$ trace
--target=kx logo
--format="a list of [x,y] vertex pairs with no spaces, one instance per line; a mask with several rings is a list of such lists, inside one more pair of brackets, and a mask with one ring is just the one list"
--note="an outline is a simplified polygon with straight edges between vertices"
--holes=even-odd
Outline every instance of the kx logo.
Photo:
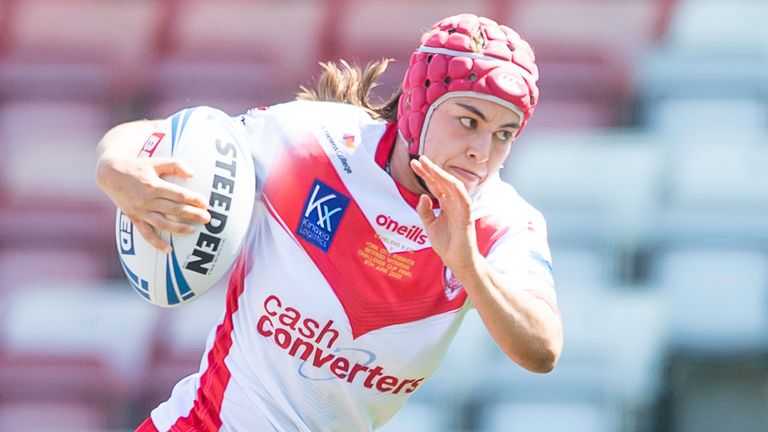
[[341,207],[331,208],[323,204],[332,200],[338,196],[334,194],[327,195],[319,199],[317,197],[320,187],[319,185],[315,185],[310,200],[308,201],[306,210],[304,214],[304,218],[308,218],[312,212],[316,212],[317,224],[328,231],[332,233],[331,216],[343,210]]
[[296,232],[298,236],[308,241],[323,250],[327,252],[349,203],[350,199],[319,180],[315,180],[309,191]]

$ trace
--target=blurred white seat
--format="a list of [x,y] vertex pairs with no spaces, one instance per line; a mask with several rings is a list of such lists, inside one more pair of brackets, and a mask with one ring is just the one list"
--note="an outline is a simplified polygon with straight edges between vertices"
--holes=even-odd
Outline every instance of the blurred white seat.
[[749,247],[682,244],[674,242],[656,252],[656,264],[651,275],[662,290],[669,311],[671,348],[700,351],[706,354],[731,350],[764,350],[768,339],[768,257],[760,247]]
[[[694,151],[689,151],[674,160],[675,164],[668,172],[668,203],[669,207],[703,211],[717,211],[726,209],[751,213],[768,211],[768,147],[755,145],[751,147],[748,142],[739,143],[737,139],[733,145],[716,145],[702,146]],[[768,135],[760,134],[763,138],[763,145]]]
[[768,216],[763,212],[747,212],[742,208],[722,207],[715,209],[689,208],[665,208],[654,222],[655,228],[644,240],[649,255],[653,255],[661,249],[678,244],[685,245],[689,248],[699,247],[738,248],[753,247],[759,249],[768,242]]
[[[667,311],[657,290],[632,286],[611,287],[605,286],[597,289],[591,287],[560,292],[558,300],[564,327],[564,345],[561,357],[554,370],[544,375],[527,372],[516,366],[509,359],[500,356],[484,369],[490,373],[485,378],[484,395],[491,405],[493,401],[503,404],[511,403],[517,410],[533,417],[539,405],[552,404],[554,408],[553,417],[560,405],[588,407],[587,411],[612,422],[620,418],[631,419],[652,409],[661,389],[663,356],[667,340]],[[613,422],[601,425],[611,431],[615,430]],[[513,417],[509,416],[509,430],[517,430],[512,427]],[[540,430],[560,430],[553,427]],[[496,415],[489,413],[491,420]]]
[[[648,113],[648,126],[658,132],[666,135],[678,133],[679,135],[696,134],[696,139],[686,143],[691,145],[688,149],[693,150],[702,146],[713,145],[723,145],[722,139],[712,135],[711,131],[707,130],[708,139],[704,134],[699,132],[708,129],[702,127],[704,122],[714,118],[720,124],[725,124],[740,137],[751,130],[756,135],[768,125],[768,107],[765,100],[755,96],[729,97],[677,96],[671,95],[654,102]],[[679,139],[671,139],[666,144],[672,146],[680,146]],[[730,138],[729,145],[740,145],[739,140]]]
[[[67,285],[60,282],[48,282],[49,285],[27,285],[11,292],[0,330],[0,350],[6,363],[24,370],[23,358],[38,359],[41,368],[38,373],[32,363],[26,372],[43,377],[43,370],[54,372],[46,378],[32,381],[19,396],[26,392],[43,400],[47,397],[67,399],[68,394],[86,389],[86,397],[91,398],[110,394],[115,400],[134,394],[146,368],[152,333],[156,327],[157,309],[137,297],[125,282],[115,286],[75,284]],[[0,386],[13,386],[9,376]],[[14,380],[24,380],[24,376],[14,376]],[[90,370],[80,365],[95,365]],[[9,389],[4,387],[5,395]]]
[[481,432],[560,432],[564,431],[575,432],[612,432],[618,430],[616,421],[599,406],[591,404],[587,401],[548,401],[521,400],[498,403],[491,405],[480,429]]
[[[643,119],[648,125],[678,128],[687,124],[696,127],[694,115],[702,111],[690,105],[693,100],[712,100],[711,109],[704,118],[713,118],[719,123],[728,125],[730,131],[737,131],[746,122],[752,122],[762,109],[740,101],[754,99],[764,105],[768,92],[764,84],[768,78],[768,48],[763,41],[768,37],[768,4],[762,1],[740,0],[725,2],[714,0],[684,0],[677,3],[669,23],[665,38],[653,52],[639,61],[634,76]],[[672,99],[672,106],[664,107],[667,98]]]
[[[652,136],[628,131],[594,132],[541,132],[525,134],[515,146],[502,171],[502,177],[509,181],[530,203],[542,211],[546,217],[549,213],[583,213],[591,216],[600,229],[592,232],[618,245],[632,245],[645,233],[652,216],[656,212],[660,182],[662,149]],[[551,231],[557,230],[557,223],[552,223]]]
[[453,414],[449,407],[437,404],[410,399],[401,410],[397,412],[393,418],[383,426],[375,430],[382,432],[443,432],[450,430],[447,421]]
[[[764,100],[768,95],[763,85],[768,74],[765,68],[768,58],[731,52],[723,53],[710,48],[705,53],[672,51],[660,48],[639,61],[634,79],[637,96],[641,109],[641,120],[652,125],[660,120],[652,114],[657,104],[667,99],[695,100],[722,99],[721,108],[707,114],[719,120],[733,118],[739,125],[745,121],[730,116],[731,113],[722,111],[731,101],[746,100],[753,98]],[[683,121],[691,116],[691,113],[684,113]],[[675,120],[671,117],[669,122],[660,123],[667,125]]]
[[604,287],[614,274],[616,263],[610,260],[608,254],[592,248],[573,245],[560,245],[554,242],[551,246],[553,258],[553,268],[556,292],[575,290],[583,290],[588,289],[596,291]]
[[[579,131],[611,128],[620,123],[621,114],[614,102],[596,101],[581,97],[560,96],[559,100],[557,95],[550,91],[546,102],[537,107],[527,126],[528,130],[558,130]],[[540,91],[548,91],[546,83],[542,82]],[[563,66],[564,70],[569,68],[568,64]]]
[[762,1],[746,0],[733,0],[726,2],[715,0],[681,0],[677,6],[671,18],[666,37],[665,43],[671,50],[700,52],[712,55],[719,52],[734,53],[768,54],[764,42],[768,37],[768,28],[764,25],[768,17],[768,4]]
[[[463,402],[459,399],[476,391],[483,378],[492,374],[490,369],[478,368],[478,365],[491,365],[494,358],[498,355],[502,355],[475,309],[471,309],[467,313],[438,369],[414,396],[414,398],[435,401],[448,406]],[[466,371],[476,371],[471,373]]]

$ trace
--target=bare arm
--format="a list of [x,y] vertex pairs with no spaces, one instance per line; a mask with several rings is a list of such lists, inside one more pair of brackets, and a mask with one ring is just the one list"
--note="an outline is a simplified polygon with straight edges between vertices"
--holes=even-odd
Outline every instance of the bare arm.
[[440,202],[441,214],[435,217],[431,201],[425,194],[421,197],[417,210],[425,226],[433,248],[453,274],[463,285],[470,299],[477,310],[490,334],[505,354],[526,369],[536,372],[549,372],[554,368],[562,350],[563,339],[562,324],[559,316],[547,302],[521,287],[513,286],[513,282],[503,277],[489,265],[478,249],[474,224],[471,218],[469,197],[463,184],[458,180],[435,165],[423,155],[418,161],[412,161],[411,166],[418,175],[422,177]]
[[97,150],[96,181],[98,185],[123,212],[129,217],[143,237],[155,247],[166,252],[170,250],[170,245],[157,234],[159,230],[181,234],[193,232],[195,223],[207,223],[210,218],[205,197],[165,180],[162,177],[174,175],[188,178],[193,175],[190,168],[181,160],[170,158],[137,158],[144,143],[160,122],[147,120],[119,124],[108,131],[100,141]]

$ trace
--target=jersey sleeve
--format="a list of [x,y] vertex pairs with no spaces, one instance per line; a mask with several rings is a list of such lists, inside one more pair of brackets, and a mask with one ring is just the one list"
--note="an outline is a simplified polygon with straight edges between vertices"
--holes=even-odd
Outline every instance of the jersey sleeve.
[[273,161],[281,146],[286,140],[274,117],[273,112],[271,107],[262,107],[250,110],[234,119],[242,129],[244,135],[247,141],[247,146],[250,150],[254,161],[254,168],[256,179],[256,192],[260,193],[271,168]]
[[546,301],[557,310],[557,301],[551,255],[547,238],[546,223],[542,215],[538,212],[530,217],[527,226],[516,229],[511,229],[504,233],[493,245],[487,255],[487,259],[493,268],[510,280],[515,288],[527,290]]

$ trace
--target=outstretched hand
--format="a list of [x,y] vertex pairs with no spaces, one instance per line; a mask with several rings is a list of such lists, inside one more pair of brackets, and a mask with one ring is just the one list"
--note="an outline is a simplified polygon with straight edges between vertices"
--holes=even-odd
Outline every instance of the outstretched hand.
[[194,224],[207,223],[210,219],[205,198],[199,194],[165,180],[164,177],[177,176],[185,179],[193,176],[192,170],[182,161],[172,158],[130,158],[103,161],[98,165],[97,182],[102,189],[133,223],[142,236],[154,247],[168,253],[172,247],[160,237],[159,231],[166,231],[177,234],[188,234],[194,231]]
[[471,213],[471,200],[464,184],[458,179],[442,169],[426,157],[422,155],[419,159],[411,161],[411,166],[415,173],[422,178],[440,205],[440,212],[437,217],[434,213],[432,198],[425,194],[421,195],[417,207],[417,211],[424,225],[433,248],[440,257],[445,265],[455,273],[474,266],[474,261],[479,254],[477,246],[476,232]]

